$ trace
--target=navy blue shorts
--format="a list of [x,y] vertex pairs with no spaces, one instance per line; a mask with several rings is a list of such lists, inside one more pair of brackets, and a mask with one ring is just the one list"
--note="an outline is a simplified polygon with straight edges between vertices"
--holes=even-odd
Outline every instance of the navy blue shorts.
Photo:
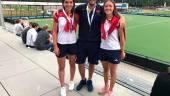
[[91,64],[98,64],[98,59],[99,61],[98,56],[100,46],[100,42],[92,42],[78,41],[77,44],[77,58],[76,63],[79,64],[84,64],[86,60],[87,57],[88,59],[88,63]]
[[113,64],[119,64],[120,62],[120,50],[110,50],[100,49],[99,54],[99,60],[103,61],[107,61]]
[[58,44],[60,43],[57,44],[60,52],[59,56],[56,57],[62,58],[60,57],[65,57],[67,55],[76,55],[77,51],[77,45],[75,44]]

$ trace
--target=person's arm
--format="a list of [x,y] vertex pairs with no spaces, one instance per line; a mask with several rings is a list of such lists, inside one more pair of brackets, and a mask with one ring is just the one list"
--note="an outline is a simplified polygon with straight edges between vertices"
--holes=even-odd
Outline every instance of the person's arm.
[[121,50],[120,48],[121,54],[121,59],[124,59],[125,57],[125,44],[126,40],[125,31],[125,20],[123,16],[124,15],[120,15],[121,17],[119,23],[120,21],[119,35],[120,40],[120,44]]
[[34,43],[35,43],[35,42],[37,38],[38,33],[37,33],[35,29],[35,32],[32,32],[32,39]]
[[59,49],[57,44],[58,40],[58,26],[57,28],[58,24],[56,14],[58,13],[54,14],[53,21],[53,28],[52,33],[53,41],[54,51],[57,56],[59,55]]
[[49,34],[48,41],[51,43],[53,43],[53,39],[51,34]]
[[120,27],[121,29],[125,28],[125,19],[123,15],[122,14],[118,14],[120,15],[120,21],[119,19]]
[[30,45],[30,41],[31,35],[30,33],[31,29],[29,29],[26,35],[26,45]]

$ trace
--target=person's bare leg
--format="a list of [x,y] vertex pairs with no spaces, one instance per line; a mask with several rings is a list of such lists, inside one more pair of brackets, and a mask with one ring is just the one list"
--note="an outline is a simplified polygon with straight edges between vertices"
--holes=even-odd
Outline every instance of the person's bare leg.
[[70,66],[70,81],[73,81],[74,79],[75,72],[76,68],[75,66],[76,56],[74,55],[68,55],[69,62]]
[[57,58],[58,62],[58,67],[59,65],[58,70],[59,68],[58,72],[61,86],[62,88],[64,86],[64,82],[65,74],[65,62],[66,58],[64,57],[60,58]]
[[109,66],[109,65],[107,61],[101,61],[103,67],[104,73],[103,71],[104,79],[105,86],[108,86],[108,82],[109,84],[108,79],[109,69],[110,71]]
[[81,76],[81,79],[79,84],[77,85],[76,90],[78,91],[82,89],[84,85],[85,87],[86,83],[85,72],[85,64],[78,64],[79,72]]
[[114,86],[116,82],[117,74],[117,68],[118,64],[115,64],[109,63],[110,70],[111,78],[110,82],[110,86],[109,90],[112,91]]
[[94,71],[94,64],[89,64],[89,76],[88,80],[92,80],[92,78]]
[[81,76],[82,80],[85,80],[85,64],[78,64],[79,71]]
[[101,89],[100,88],[98,93],[101,94],[103,94],[107,92],[109,88],[109,80],[108,79],[109,69],[110,71],[109,66],[109,62],[107,61],[101,61],[103,68],[104,81],[104,85]]

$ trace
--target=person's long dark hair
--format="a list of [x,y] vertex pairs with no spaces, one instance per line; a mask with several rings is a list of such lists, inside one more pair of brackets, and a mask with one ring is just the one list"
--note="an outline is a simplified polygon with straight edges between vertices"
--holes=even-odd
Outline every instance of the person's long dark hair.
[[[104,3],[103,7],[103,11],[104,11],[104,7],[107,1],[108,2],[109,1],[113,3],[114,9],[112,14],[114,15],[112,16],[115,16],[119,18],[120,18],[120,15],[119,15],[114,1],[110,0],[105,0]],[[103,12],[102,21],[103,22],[105,22],[106,18],[106,16],[105,12]]]
[[[71,13],[73,16],[75,5],[75,1],[73,0],[73,8],[71,9]],[[64,3],[65,0],[62,0],[62,5],[64,10],[65,10]]]

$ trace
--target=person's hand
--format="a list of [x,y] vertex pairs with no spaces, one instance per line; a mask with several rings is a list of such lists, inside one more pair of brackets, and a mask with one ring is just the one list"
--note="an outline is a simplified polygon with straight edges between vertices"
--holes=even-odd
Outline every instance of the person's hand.
[[121,57],[121,61],[122,60],[124,59],[126,55],[125,51],[121,51],[121,55],[120,53]]
[[54,47],[54,52],[56,56],[59,56],[60,52],[58,47]]

